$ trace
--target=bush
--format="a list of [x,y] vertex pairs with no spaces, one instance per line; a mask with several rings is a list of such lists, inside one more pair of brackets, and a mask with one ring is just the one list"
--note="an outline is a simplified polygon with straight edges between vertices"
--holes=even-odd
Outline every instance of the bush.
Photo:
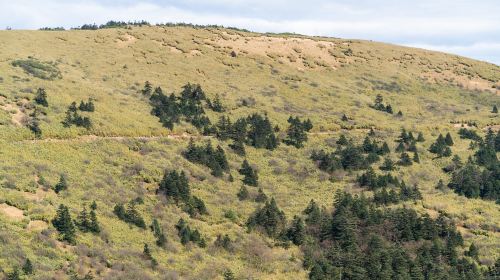
[[25,72],[35,77],[46,80],[50,80],[61,79],[62,76],[59,70],[54,63],[37,61],[39,60],[33,58],[29,58],[24,60],[16,60],[12,62],[12,66],[22,68]]

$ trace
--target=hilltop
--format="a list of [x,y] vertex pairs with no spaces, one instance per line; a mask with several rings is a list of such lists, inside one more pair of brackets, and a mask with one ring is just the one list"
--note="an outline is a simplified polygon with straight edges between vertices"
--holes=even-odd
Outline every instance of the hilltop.
[[[135,26],[126,28],[58,31],[0,31],[0,273],[9,274],[29,259],[35,269],[29,279],[83,277],[90,272],[97,279],[223,279],[230,272],[238,279],[306,279],[314,269],[306,242],[317,244],[314,233],[301,243],[288,235],[289,240],[250,218],[258,208],[278,210],[273,218],[286,216],[286,225],[276,222],[276,228],[287,229],[297,215],[306,220],[305,210],[312,199],[324,213],[333,209],[334,201],[350,201],[337,190],[370,198],[379,189],[360,179],[369,172],[368,161],[377,175],[391,173],[397,180],[396,189],[403,183],[419,191],[410,198],[376,205],[381,209],[404,207],[431,218],[446,217],[463,239],[463,244],[457,247],[457,254],[462,257],[472,243],[479,248],[478,258],[464,257],[486,270],[500,257],[499,204],[498,150],[487,143],[491,136],[499,143],[500,116],[493,108],[500,105],[500,66],[448,54],[369,41],[282,34],[263,34],[217,27]],[[53,221],[61,204],[67,206],[69,216],[76,221],[84,208],[99,221],[99,231],[76,228],[74,237],[65,239]],[[481,171],[481,194],[460,195],[460,185],[454,190],[447,186],[467,165],[469,157],[472,167]],[[258,136],[239,135],[221,119],[224,115],[235,125],[238,119],[260,128]],[[346,163],[341,151],[350,145],[364,150],[356,154],[362,159],[359,163]],[[307,135],[307,141],[296,143],[287,133],[296,116],[297,135]],[[391,172],[379,168],[388,157],[398,166]],[[424,240],[399,240],[410,251]],[[453,144],[436,141],[439,135],[452,137]],[[402,152],[412,157],[410,164],[400,163]],[[180,173],[184,172],[190,189],[187,193]],[[253,171],[258,175],[258,187],[252,187]],[[377,148],[385,142],[390,152],[382,152]],[[367,230],[359,224],[353,235]],[[348,140],[343,145],[339,139],[343,134]],[[242,168],[245,158],[250,167]],[[213,150],[203,149],[209,142]],[[420,132],[424,139],[415,140]],[[368,157],[377,153],[377,160]]]

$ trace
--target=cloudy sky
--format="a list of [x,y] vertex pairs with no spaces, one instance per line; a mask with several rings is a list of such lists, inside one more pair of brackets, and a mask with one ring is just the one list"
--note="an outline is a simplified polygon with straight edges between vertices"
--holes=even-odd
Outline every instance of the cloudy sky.
[[104,23],[109,20],[146,20],[152,23],[167,22],[187,22],[199,24],[214,24],[239,27],[261,32],[292,32],[304,34],[375,40],[454,53],[494,63],[500,66],[500,0],[309,0],[305,1],[291,0],[149,0],[134,1],[128,0],[76,0],[72,1],[56,0],[0,0],[0,28],[11,27],[15,29],[35,29],[47,26],[62,26],[67,28],[81,25],[85,23]]

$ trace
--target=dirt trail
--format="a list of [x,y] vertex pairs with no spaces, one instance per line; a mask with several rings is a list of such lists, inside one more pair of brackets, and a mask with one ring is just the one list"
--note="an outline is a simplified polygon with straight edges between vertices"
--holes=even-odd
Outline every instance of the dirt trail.
[[73,142],[91,142],[103,140],[113,140],[117,141],[134,140],[139,140],[148,141],[164,139],[182,139],[199,138],[208,139],[215,138],[212,136],[194,135],[183,133],[185,134],[174,134],[162,136],[107,136],[89,135],[85,135],[74,138],[48,138],[28,140],[23,140],[20,142],[41,143],[41,142],[48,143]]
[[[112,140],[119,141],[132,140],[151,141],[165,139],[175,139],[188,140],[192,138],[197,139],[214,139],[216,136],[196,135],[185,133],[181,134],[173,134],[162,136],[109,136],[87,135],[80,136],[73,138],[49,138],[26,140],[22,140],[18,142],[39,143],[52,143],[75,142],[84,142],[82,143],[93,142],[103,140]],[[339,133],[341,131],[324,131],[320,132],[309,132],[308,134],[309,136],[322,135],[334,135]],[[360,129],[363,130],[370,131],[367,129]]]

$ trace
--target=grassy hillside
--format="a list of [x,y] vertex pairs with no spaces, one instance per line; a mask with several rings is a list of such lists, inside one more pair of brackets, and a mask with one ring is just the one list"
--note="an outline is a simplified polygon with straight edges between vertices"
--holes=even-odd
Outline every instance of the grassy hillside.
[[[386,141],[393,152],[401,129],[423,133],[426,141],[418,145],[420,163],[392,172],[410,185],[417,184],[424,198],[405,205],[436,218],[438,211],[449,213],[468,245],[472,242],[478,246],[482,265],[492,265],[500,255],[500,206],[493,201],[467,198],[451,191],[434,188],[441,178],[447,184],[451,176],[440,170],[451,163],[450,157],[436,159],[428,150],[439,134],[450,133],[455,143],[451,151],[464,161],[475,152],[469,149],[470,140],[460,139],[457,131],[468,123],[483,137],[488,128],[500,129],[500,115],[491,112],[494,105],[500,106],[500,66],[447,54],[366,41],[242,32],[228,29],[177,27],[135,27],[118,29],[55,31],[0,31],[0,275],[22,266],[26,257],[33,261],[36,273],[29,279],[66,279],[72,272],[82,277],[90,271],[97,279],[222,279],[223,272],[229,269],[240,279],[306,279],[309,272],[302,267],[303,253],[298,246],[278,247],[276,241],[246,227],[246,220],[261,203],[237,198],[242,176],[237,171],[245,158],[258,170],[260,186],[268,197],[274,198],[289,220],[303,211],[311,199],[328,208],[332,207],[334,191],[342,189],[354,194],[363,191],[356,182],[357,171],[345,171],[329,174],[319,170],[310,157],[312,150],[320,148],[333,151],[340,135],[345,134],[361,144],[371,127],[378,141]],[[312,120],[313,126],[304,148],[298,149],[282,144],[273,151],[246,146],[247,157],[239,156],[229,148],[230,142],[203,135],[189,123],[182,122],[169,131],[152,113],[149,99],[140,92],[147,80],[167,93],[179,93],[186,83],[200,84],[210,100],[219,95],[226,110],[223,114],[206,110],[213,124],[224,114],[233,120],[255,113],[266,113],[273,124],[280,126],[279,139],[284,138],[290,115]],[[209,214],[193,218],[155,192],[165,170],[184,170],[188,176],[192,193],[205,201]],[[73,219],[94,201],[97,205],[96,213],[102,229],[98,235],[78,231],[75,245],[60,241],[51,222],[60,203],[68,206]],[[191,137],[198,143],[220,144],[226,152],[233,181],[227,176],[213,177],[207,167],[187,161],[182,155]],[[154,217],[158,220],[167,238],[165,248],[154,246],[155,238],[149,228],[141,229],[119,220],[112,211],[116,203],[126,203],[137,198],[143,199],[136,207],[149,227]],[[81,112],[93,122],[90,129],[62,125],[68,105],[90,99],[95,103],[95,112]],[[181,217],[205,237],[208,246],[182,245],[175,226]],[[218,235],[227,233],[235,246],[230,253],[213,245]],[[393,115],[370,108],[378,94],[394,109]],[[38,88],[45,88],[49,107],[34,105]],[[62,174],[67,178],[68,189],[57,194],[52,190]],[[148,244],[158,264],[154,269],[143,253],[144,242]],[[35,111],[42,134],[37,138],[29,128]],[[257,188],[248,187],[251,198],[257,194]],[[396,162],[399,154],[391,153]]]

